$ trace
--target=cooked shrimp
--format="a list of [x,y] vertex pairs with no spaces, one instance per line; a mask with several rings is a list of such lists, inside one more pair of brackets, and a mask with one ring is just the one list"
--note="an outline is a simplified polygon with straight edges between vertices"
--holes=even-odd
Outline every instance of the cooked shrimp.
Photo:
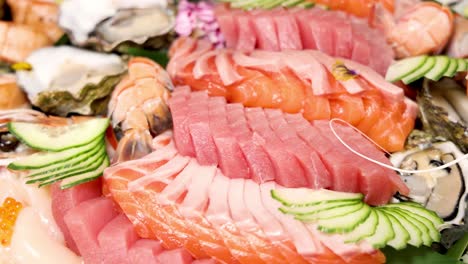
[[0,110],[11,109],[16,108],[23,107],[28,105],[28,101],[24,93],[17,85],[15,76],[10,74],[0,75]]
[[148,59],[142,58],[134,58],[129,61],[128,74],[117,86],[112,94],[109,104],[109,113],[114,129],[120,129],[123,133],[123,137],[119,142],[114,160],[116,162],[139,158],[151,152],[152,150],[151,145],[152,137],[162,132],[171,125],[171,119],[168,106],[166,102],[170,95],[170,90],[172,90],[172,84],[168,75],[161,66]]
[[455,20],[454,29],[454,33],[451,39],[448,49],[448,55],[452,57],[464,58],[468,58],[468,20],[460,16],[456,16]]
[[52,44],[52,41],[41,31],[37,30],[37,28],[26,25],[17,24],[9,22],[0,21],[0,37],[0,60],[10,62],[16,62],[25,60],[28,55],[35,50]]
[[59,8],[57,4],[52,1],[36,0],[7,0],[8,5],[10,6],[14,23],[23,24],[33,26],[44,32],[49,38],[53,42],[57,41],[63,34],[63,32],[60,28],[57,23],[58,19]]
[[452,34],[453,28],[453,14],[448,8],[432,2],[424,2],[416,5],[409,9],[396,19],[390,14],[382,8],[377,8],[378,10],[376,15],[380,21],[387,36],[387,40],[391,43],[398,58],[413,56],[430,53],[438,53],[444,48]]

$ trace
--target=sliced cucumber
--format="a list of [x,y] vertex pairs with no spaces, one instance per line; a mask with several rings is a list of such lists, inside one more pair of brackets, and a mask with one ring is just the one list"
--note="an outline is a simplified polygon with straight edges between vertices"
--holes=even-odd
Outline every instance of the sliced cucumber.
[[434,66],[430,71],[425,74],[425,77],[434,81],[438,81],[444,74],[447,70],[450,64],[451,64],[451,60],[449,57],[445,56],[435,56],[436,61]]
[[328,210],[324,211],[320,211],[313,213],[301,215],[296,215],[296,219],[307,222],[315,222],[322,219],[328,219],[349,214],[360,210],[364,207],[365,203],[355,203],[357,204],[346,205],[341,207]]
[[435,241],[440,241],[440,233],[436,230],[435,229],[430,221],[425,218],[407,211],[403,210],[399,208],[391,208],[394,210],[398,211],[411,221],[416,224],[416,225],[422,232],[422,236],[423,244],[427,246],[431,246],[432,242]]
[[444,224],[444,221],[433,211],[427,209],[421,205],[417,203],[411,202],[403,202],[401,203],[397,203],[384,205],[383,207],[392,208],[396,207],[410,212],[417,215],[421,216],[427,219],[432,222],[434,229],[437,229],[440,225]]
[[378,223],[375,231],[374,234],[363,239],[366,241],[374,247],[376,248],[380,248],[384,247],[387,243],[387,242],[392,240],[395,236],[395,232],[394,231],[391,223],[387,216],[382,211],[378,210],[374,210],[377,215],[378,219]]
[[90,172],[95,172],[102,164],[107,159],[107,155],[103,155],[97,158],[92,156],[93,162],[91,165],[84,167],[81,169],[70,173],[54,175],[54,177],[51,177],[39,182],[39,187],[49,185],[60,180],[68,178],[73,176],[77,176]]
[[326,201],[339,200],[341,201],[346,200],[363,200],[363,194],[357,193],[351,193],[337,192],[324,189],[316,190],[309,189],[305,188],[283,188],[281,189],[272,190],[271,193],[272,197],[287,206],[307,206],[312,205]]
[[72,176],[82,172],[85,170],[89,169],[91,167],[95,166],[97,162],[101,160],[103,156],[106,156],[105,149],[103,150],[105,151],[99,151],[98,155],[96,155],[92,156],[85,160],[77,166],[74,167],[69,169],[70,170],[56,172],[49,174],[38,175],[38,176],[27,178],[27,179],[26,183],[29,184],[38,182],[40,183],[48,181],[50,179],[62,179],[66,177]]
[[395,234],[395,237],[391,240],[387,242],[387,244],[398,250],[405,249],[410,239],[410,237],[409,233],[400,222],[398,219],[391,214],[386,214],[386,215],[390,221]]
[[385,77],[387,81],[394,82],[400,80],[405,77],[414,72],[418,69],[422,67],[425,63],[428,57],[429,56],[423,55],[422,56],[418,56],[405,59],[398,61],[390,66],[387,72]]
[[101,176],[106,168],[109,166],[109,160],[107,156],[106,156],[100,166],[95,170],[85,173],[71,177],[67,178],[62,181],[60,185],[62,190],[63,189],[64,189],[72,187],[79,184],[91,181]]
[[460,59],[457,59],[458,66],[457,68],[457,72],[463,72],[468,70],[468,64],[464,59],[458,58]]
[[433,57],[428,57],[426,61],[421,67],[417,69],[413,72],[406,76],[402,78],[403,83],[408,84],[420,79],[428,72],[433,68],[436,62],[436,59]]
[[282,5],[282,6],[287,8],[296,6],[302,3],[304,1],[302,0],[285,0],[287,1],[283,1],[281,5]]
[[353,231],[349,232],[350,233],[343,234],[345,243],[354,243],[358,242],[366,237],[371,236],[375,233],[378,222],[377,214],[376,214],[375,210],[371,210],[371,211],[368,218],[362,223],[357,226]]
[[[76,166],[85,160],[89,157],[95,155],[102,150],[105,146],[105,142],[101,139],[99,144],[95,146],[90,150],[81,154],[79,154],[69,160],[57,162],[48,166],[43,167],[38,169],[29,170],[29,174],[26,177],[28,178],[35,177],[40,175],[49,174],[56,172],[61,172]],[[94,145],[93,143],[89,145]],[[57,153],[56,151],[52,153]],[[69,150],[64,150],[67,151]]]
[[[318,219],[318,227],[320,231],[328,233],[348,232],[354,230],[357,226],[365,221],[369,216],[371,209],[367,204],[363,203],[363,205],[360,209],[350,213],[343,215],[331,218],[323,219]],[[330,209],[333,210],[340,210],[338,209]]]
[[443,75],[443,76],[448,77],[453,77],[455,74],[457,70],[458,66],[458,61],[455,59],[450,59],[450,63],[449,66]]
[[102,135],[90,143],[86,145],[78,147],[67,149],[63,151],[57,152],[42,152],[36,153],[9,164],[7,168],[14,170],[37,169],[44,168],[58,163],[67,161],[77,156],[81,155],[90,151],[98,146],[102,143]]
[[414,222],[409,221],[404,215],[396,211],[391,208],[382,208],[383,211],[388,215],[390,215],[397,219],[404,228],[408,233],[410,238],[408,242],[409,244],[414,246],[417,247],[421,246],[423,243],[421,230],[416,226]]
[[102,146],[97,154],[98,155],[91,155],[86,159],[82,162],[76,166],[63,170],[51,172],[52,173],[40,174],[35,176],[31,176],[27,177],[27,184],[39,182],[46,181],[50,179],[58,178],[63,176],[67,177],[67,176],[83,170],[83,169],[87,169],[90,166],[95,165],[96,162],[104,156],[106,155],[106,151],[104,146]]
[[105,132],[109,124],[109,120],[106,118],[95,118],[86,121],[65,126],[53,126],[34,123],[16,122],[10,122],[8,125],[9,131],[27,145],[36,149],[51,151],[60,151],[85,145],[94,140]]
[[343,200],[341,201],[327,201],[308,206],[288,207],[283,207],[279,208],[280,211],[286,214],[290,214],[299,215],[309,214],[321,211],[328,210],[335,208],[340,207],[347,205],[351,205],[356,204],[361,202],[358,200]]

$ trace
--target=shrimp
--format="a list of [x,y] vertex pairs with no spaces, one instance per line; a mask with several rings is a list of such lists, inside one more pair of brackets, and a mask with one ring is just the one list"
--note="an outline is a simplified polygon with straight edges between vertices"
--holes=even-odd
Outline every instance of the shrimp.
[[111,96],[109,104],[109,116],[115,131],[119,131],[123,132],[123,136],[120,140],[114,157],[113,162],[119,162],[139,158],[151,152],[152,136],[156,136],[171,126],[172,122],[167,102],[170,96],[170,92],[173,88],[169,75],[165,72],[163,68],[149,59],[136,57],[130,60],[128,64],[128,73],[116,87]]
[[421,2],[403,12],[401,16],[396,18],[382,7],[376,6],[376,25],[382,27],[387,37],[387,41],[392,45],[396,54],[397,58],[402,58],[430,53],[438,53],[442,51],[452,35],[454,24],[454,18],[452,13],[448,8],[432,2]]
[[10,74],[0,75],[0,110],[3,110],[17,108],[27,106],[29,105],[28,101],[24,93],[17,85],[15,76]]
[[47,1],[41,0],[7,0],[8,5],[10,6],[14,23],[27,25],[36,27],[40,30],[44,32],[52,42],[57,41],[64,33],[62,29],[58,25],[58,20],[59,6],[54,2]]
[[448,49],[448,55],[452,57],[464,58],[468,58],[468,20],[460,16],[456,16],[455,20],[454,29],[454,33],[450,42]]
[[25,60],[30,53],[39,48],[51,45],[53,42],[41,31],[40,31],[35,27],[8,22],[0,21],[0,37],[0,60],[8,62],[17,62]]

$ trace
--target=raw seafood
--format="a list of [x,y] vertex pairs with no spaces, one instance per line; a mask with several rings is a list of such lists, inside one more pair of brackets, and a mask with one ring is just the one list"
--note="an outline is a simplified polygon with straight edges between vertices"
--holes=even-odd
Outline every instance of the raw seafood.
[[171,139],[171,134],[167,133],[155,138],[155,144],[159,145],[155,152],[139,160],[124,162],[107,169],[104,178],[111,194],[134,225],[139,233],[161,240],[166,248],[184,247],[193,255],[198,258],[209,256],[226,263],[302,263],[384,263],[384,257],[381,252],[374,249],[365,243],[353,244],[345,244],[336,236],[328,236],[316,231],[314,227],[308,227],[302,223],[287,216],[278,211],[279,204],[271,198],[270,190],[279,186],[272,182],[260,185],[248,179],[228,179],[215,166],[201,166],[195,159],[182,156],[177,152]]
[[342,12],[334,11],[327,11],[320,8],[302,9],[285,9],[242,11],[228,8],[224,5],[218,5],[215,10],[217,20],[226,42],[226,47],[242,51],[251,51],[258,49],[274,51],[310,49],[319,50],[329,55],[355,60],[374,69],[382,75],[384,75],[394,56],[392,48],[386,41],[385,37],[379,30],[373,29],[367,25],[367,21],[353,17]]
[[139,158],[151,152],[151,137],[157,135],[166,129],[171,126],[171,118],[167,104],[172,88],[172,83],[169,77],[162,67],[149,59],[136,57],[131,59],[128,64],[129,72],[113,91],[109,105],[108,113],[111,118],[114,129],[120,131],[119,136],[122,137],[118,146],[114,160],[116,162]]
[[415,5],[411,8],[405,10],[401,16],[397,18],[382,8],[378,8],[376,12],[377,26],[381,26],[387,37],[388,42],[391,43],[394,48],[397,58],[401,58],[431,53],[440,53],[448,42],[452,34],[453,28],[453,14],[447,7],[431,2],[423,2]]
[[188,85],[194,90],[207,90],[210,96],[225,96],[228,102],[239,102],[249,107],[277,108],[288,113],[302,113],[307,120],[328,120],[332,118],[341,118],[359,129],[387,151],[401,150],[407,136],[413,128],[417,112],[416,104],[404,96],[402,89],[387,82],[379,75],[371,69],[358,63],[342,59],[335,59],[320,52],[311,50],[274,52],[264,51],[255,51],[249,54],[228,49],[213,50],[211,43],[203,41],[197,41],[187,38],[181,38],[173,44],[170,52],[171,60],[168,66],[168,72],[176,85]]
[[[240,104],[226,104],[224,97],[208,97],[206,91],[192,92],[186,87],[176,88],[170,101],[170,105],[174,123],[174,141],[180,154],[195,157],[200,165],[218,166],[226,177],[250,179],[258,183],[273,181],[283,186],[289,187],[328,188],[338,191],[363,193],[367,203],[375,205],[387,203],[396,191],[407,193],[408,189],[394,171],[382,167],[356,156],[342,145],[333,135],[326,121],[315,121],[310,124],[300,115],[285,114],[278,110],[255,108],[245,108]],[[383,154],[364,138],[351,128],[339,124],[334,126],[338,134],[347,142],[352,142],[353,146],[374,159],[390,164]]]
[[11,9],[14,23],[29,25],[35,27],[40,30],[44,32],[49,38],[53,42],[57,41],[64,33],[62,29],[57,25],[59,7],[57,3],[55,2],[40,0],[7,0],[8,5]]

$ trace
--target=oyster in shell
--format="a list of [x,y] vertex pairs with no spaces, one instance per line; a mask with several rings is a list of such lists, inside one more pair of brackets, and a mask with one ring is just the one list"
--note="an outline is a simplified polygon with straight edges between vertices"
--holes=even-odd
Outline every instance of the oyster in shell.
[[139,0],[129,1],[103,0],[99,1],[87,0],[66,0],[60,7],[59,25],[68,32],[73,43],[79,46],[92,46],[99,50],[108,51],[114,50],[124,43],[133,46],[142,46],[157,49],[165,46],[172,37],[173,29],[175,25],[175,16],[173,10],[168,8],[168,3],[164,0]]
[[[401,177],[410,189],[409,197],[415,201],[421,203],[429,209],[434,211],[449,224],[461,225],[467,209],[468,190],[466,184],[468,180],[468,159],[463,159],[460,162],[446,168],[431,172],[408,174],[402,174]],[[391,162],[398,168],[409,170],[425,170],[441,166],[459,158],[464,155],[456,145],[449,141],[446,142],[436,143],[431,146],[424,149],[416,148],[402,152],[394,153],[391,158]]]
[[115,86],[120,80],[123,74],[126,70],[126,65],[119,56],[115,55],[99,53],[67,46],[62,46],[39,49],[25,60],[32,66],[32,70],[28,71],[17,71],[17,77],[19,85],[25,90],[31,103],[45,112],[61,116],[65,116],[71,113],[76,113],[84,115],[101,114],[105,113],[110,94]]

